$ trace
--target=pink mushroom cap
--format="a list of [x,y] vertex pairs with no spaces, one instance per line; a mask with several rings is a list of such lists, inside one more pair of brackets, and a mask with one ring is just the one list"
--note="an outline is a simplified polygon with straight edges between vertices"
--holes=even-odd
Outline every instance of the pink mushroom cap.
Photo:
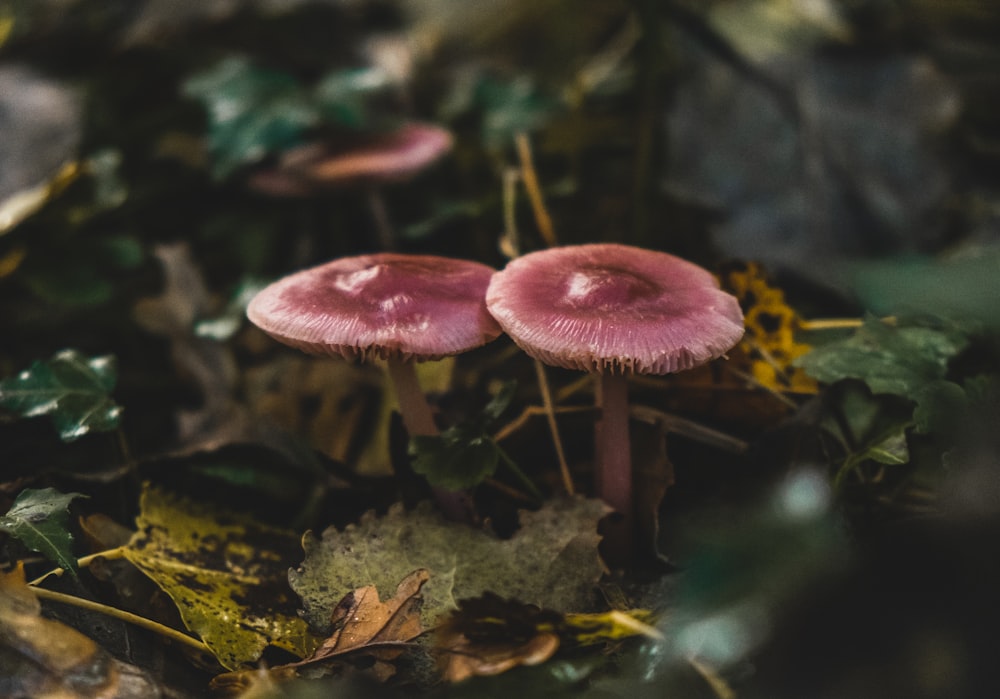
[[486,293],[486,305],[506,333],[529,355],[550,365],[592,372],[663,374],[685,370],[721,356],[739,341],[744,334],[743,315],[736,298],[720,289],[713,275],[697,265],[665,253],[617,244],[591,244],[543,250],[515,259],[493,277]]
[[290,275],[267,286],[250,303],[246,312],[250,320],[277,340],[309,353],[367,359],[374,357],[422,361],[442,358],[478,347],[500,336],[500,328],[484,307],[485,290],[495,269],[476,262],[433,256],[382,253],[340,259]]
[[255,172],[249,180],[253,188],[278,196],[302,196],[317,190],[357,184],[389,182],[407,180],[445,155],[452,149],[454,140],[449,130],[431,124],[408,123],[393,131],[363,136],[352,146],[332,150],[329,146],[319,143],[307,144],[285,152],[276,168]]

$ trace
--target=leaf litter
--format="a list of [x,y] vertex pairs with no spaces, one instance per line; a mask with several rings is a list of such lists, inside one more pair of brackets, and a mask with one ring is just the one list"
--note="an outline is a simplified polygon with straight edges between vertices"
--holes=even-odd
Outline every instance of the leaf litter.
[[579,497],[551,500],[536,512],[521,511],[520,528],[510,539],[502,540],[490,532],[447,521],[427,502],[407,511],[400,505],[392,506],[384,517],[368,512],[360,521],[341,530],[331,527],[319,537],[308,532],[303,540],[305,558],[301,566],[289,573],[290,584],[302,599],[305,617],[314,628],[329,630],[331,614],[346,592],[370,584],[381,590],[391,589],[408,574],[423,567],[431,575],[423,590],[422,622],[432,627],[442,615],[458,608],[457,601],[490,592],[557,611],[586,611],[593,607],[594,587],[604,570],[597,549],[600,539],[596,524],[609,510],[601,501]]
[[286,571],[292,563],[296,542],[292,533],[262,525],[249,517],[215,509],[206,504],[196,503],[148,486],[142,494],[136,532],[123,553],[126,558],[160,586],[176,604],[185,626],[200,637],[224,667],[231,670],[258,660],[269,644],[286,650],[301,658],[309,655],[320,642],[296,614],[296,600],[287,586]]

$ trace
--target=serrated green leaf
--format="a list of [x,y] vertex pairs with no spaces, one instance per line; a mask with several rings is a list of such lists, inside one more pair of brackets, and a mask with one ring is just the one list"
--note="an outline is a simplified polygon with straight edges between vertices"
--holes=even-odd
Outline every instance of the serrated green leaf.
[[72,536],[68,529],[68,506],[73,499],[86,496],[79,493],[62,493],[52,488],[38,489],[25,489],[18,496],[9,511],[0,518],[0,528],[23,543],[27,547],[42,554],[62,568],[76,574],[76,558],[71,554]]
[[478,436],[471,439],[455,428],[451,428],[438,436],[414,436],[410,442],[410,454],[413,458],[412,467],[415,472],[424,476],[431,485],[454,491],[471,488],[494,474],[499,463],[499,448],[491,438]]
[[63,441],[71,441],[92,431],[109,431],[117,428],[122,410],[109,395],[117,380],[116,361],[112,355],[88,358],[73,350],[63,350],[47,361],[37,361],[28,369],[13,377],[0,381],[0,406],[26,417],[50,415]]
[[949,361],[968,345],[968,339],[964,333],[956,329],[919,326],[893,327],[876,320],[869,320],[852,336],[843,340],[820,346],[795,360],[795,364],[820,381],[831,383],[847,378],[854,378],[865,382],[874,394],[891,394],[908,398],[916,403],[918,411],[930,409],[924,405],[935,393],[928,388],[945,380]]
[[548,501],[539,512],[521,512],[521,528],[510,540],[501,540],[488,532],[447,521],[426,502],[410,512],[396,505],[381,519],[370,513],[341,531],[331,527],[319,538],[309,533],[304,537],[305,561],[288,575],[292,586],[304,602],[306,619],[318,630],[329,626],[330,612],[346,592],[370,584],[379,589],[393,589],[399,580],[418,568],[426,568],[432,576],[423,589],[424,604],[422,614],[426,625],[433,625],[439,616],[457,608],[456,601],[488,592],[558,611],[588,611],[594,586],[603,570],[597,550],[599,539],[597,523],[609,510],[600,500],[570,499]]
[[509,405],[516,389],[516,382],[511,381],[506,383],[479,415],[443,431],[440,435],[428,436],[415,436],[411,439],[409,447],[413,470],[426,478],[432,485],[454,491],[473,487],[494,474],[501,460],[509,464],[509,460],[489,434],[491,426],[496,422]]

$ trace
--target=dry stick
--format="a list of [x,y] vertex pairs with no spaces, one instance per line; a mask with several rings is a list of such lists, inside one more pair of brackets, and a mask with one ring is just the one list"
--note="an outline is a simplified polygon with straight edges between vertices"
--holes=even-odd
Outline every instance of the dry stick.
[[571,475],[568,466],[562,442],[559,435],[551,393],[543,365],[539,360],[535,359],[534,364],[543,402],[544,410],[550,431],[553,436],[553,440],[559,464],[564,487],[568,495],[573,495],[575,491]]
[[[85,568],[98,558],[102,558],[106,560],[119,560],[124,558],[125,546],[118,547],[99,552],[82,557],[77,560],[77,566],[81,568]],[[29,586],[35,586],[39,584],[49,577],[60,577],[67,571],[63,568],[59,567],[51,570],[39,577],[27,583]]]
[[200,652],[212,655],[211,649],[201,641],[174,629],[149,619],[129,612],[78,597],[33,586],[29,586],[34,594],[39,598],[61,603],[92,611],[136,625],[159,634]]
[[644,422],[655,425],[667,433],[676,434],[730,453],[743,454],[747,452],[750,447],[749,443],[738,438],[685,418],[658,410],[648,406],[631,404],[629,408],[631,416]]
[[[857,318],[833,318],[829,319],[798,320],[798,329],[805,331],[817,331],[837,329],[854,329],[862,327],[865,323],[865,319]],[[888,316],[880,319],[882,323],[889,325],[893,325],[897,322],[897,318],[893,316]]]
[[[530,200],[538,229],[547,247],[553,247],[558,244],[550,217],[546,209],[533,164],[530,142],[524,131],[515,135],[515,140],[521,167],[521,176]],[[571,496],[575,491],[568,465],[565,458],[565,453],[555,417],[551,394],[545,371],[541,362],[535,358],[534,362],[536,374],[542,396],[548,423],[554,444],[564,487]]]
[[525,187],[532,205],[534,216],[541,235],[547,247],[554,247],[558,245],[551,219],[545,207],[537,176],[533,166],[530,143],[527,136],[524,132],[520,132],[514,136],[521,166],[521,172]]
[[503,187],[502,196],[504,227],[504,234],[500,244],[501,253],[510,258],[514,258],[520,255],[520,238],[516,223],[516,185],[520,176],[518,170],[511,168],[506,168],[503,173]]
[[710,666],[693,655],[689,655],[686,659],[691,666],[702,678],[708,685],[718,699],[735,699],[736,693],[722,677]]
[[[494,441],[500,442],[519,430],[534,416],[547,413],[543,406],[528,406],[523,409],[520,415],[499,429],[493,436]],[[566,407],[554,408],[553,412],[562,414],[571,413],[596,412],[596,408],[589,406],[575,406],[573,407]]]

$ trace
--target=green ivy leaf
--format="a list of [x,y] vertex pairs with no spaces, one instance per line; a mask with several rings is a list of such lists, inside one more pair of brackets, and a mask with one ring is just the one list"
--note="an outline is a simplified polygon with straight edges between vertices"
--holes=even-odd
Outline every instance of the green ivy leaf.
[[188,79],[183,87],[184,94],[202,102],[209,115],[209,145],[214,157],[214,175],[222,180],[242,165],[258,161],[271,152],[292,146],[300,142],[303,131],[319,121],[319,112],[307,93],[292,76],[280,72],[258,68],[242,57],[230,57],[211,68]]
[[333,71],[325,75],[317,85],[314,91],[314,97],[325,120],[348,127],[359,129],[365,127],[369,119],[366,101],[368,97],[391,86],[391,78],[382,69],[372,67]]
[[460,490],[473,487],[494,474],[501,460],[509,464],[509,458],[490,436],[491,428],[510,404],[516,387],[516,382],[508,382],[484,408],[481,414],[469,420],[450,427],[437,436],[416,436],[410,439],[409,454],[413,459],[412,466],[414,471],[424,476],[432,485],[451,490]]
[[109,431],[117,428],[122,410],[109,395],[117,381],[116,362],[113,356],[103,356],[87,359],[75,350],[63,350],[47,361],[36,361],[28,369],[13,377],[0,381],[0,406],[26,417],[50,415],[63,441],[72,441],[92,431]]
[[68,530],[68,506],[73,499],[87,496],[77,493],[61,493],[51,488],[39,489],[25,489],[20,493],[7,513],[0,517],[0,529],[6,532],[20,541],[31,550],[39,552],[62,568],[76,576],[76,559],[71,553],[72,536]]
[[847,378],[856,378],[866,383],[874,394],[893,394],[908,398],[920,406],[932,393],[926,389],[945,379],[949,361],[968,345],[968,337],[957,329],[920,326],[893,327],[873,319],[867,322],[850,338],[817,347],[793,362],[819,381],[831,383]]

